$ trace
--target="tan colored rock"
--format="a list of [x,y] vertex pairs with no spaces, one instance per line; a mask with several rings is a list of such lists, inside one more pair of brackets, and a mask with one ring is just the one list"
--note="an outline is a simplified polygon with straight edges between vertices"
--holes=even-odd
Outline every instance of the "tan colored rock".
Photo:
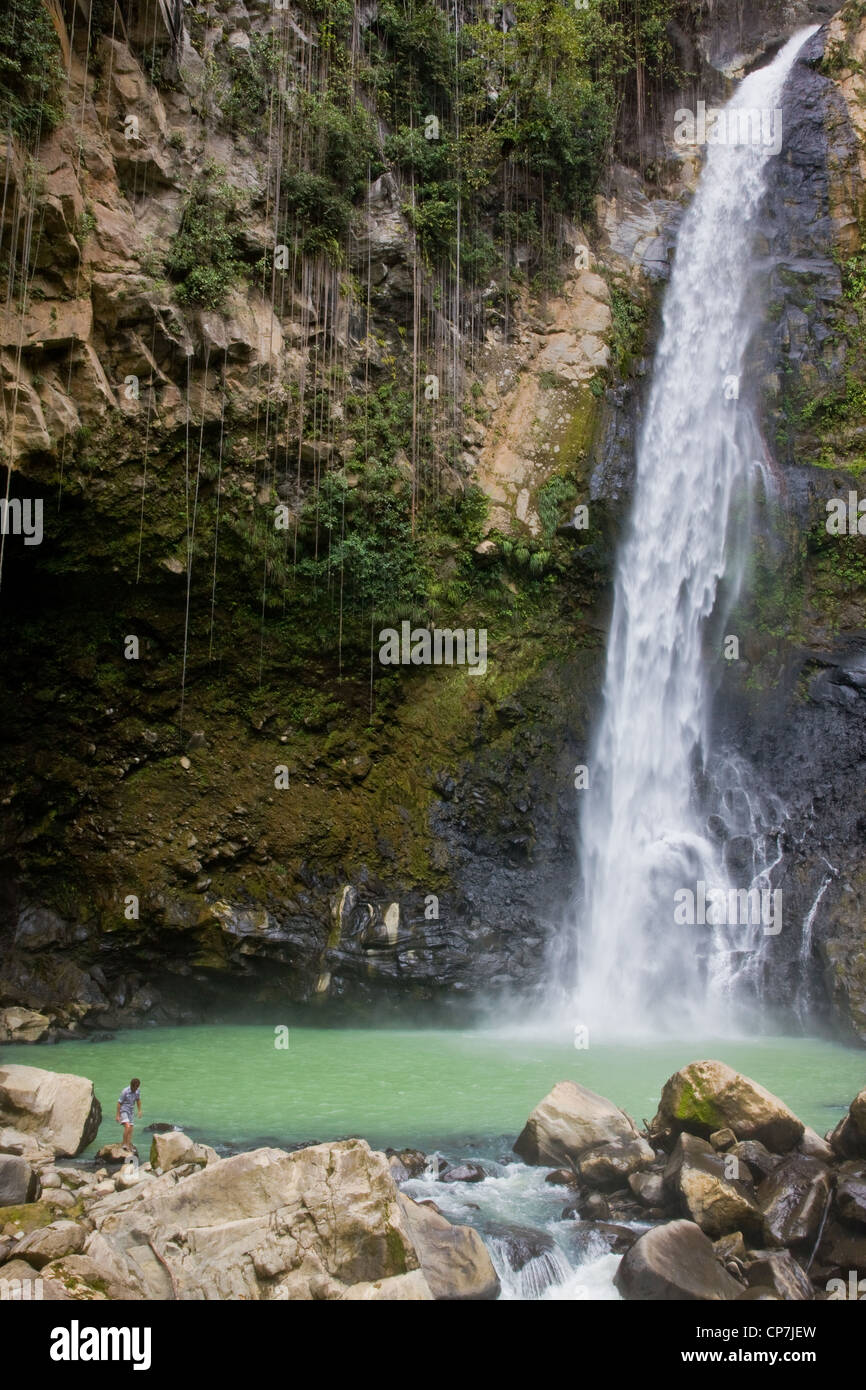
[[0,1154],[6,1153],[27,1158],[35,1166],[53,1162],[55,1150],[42,1142],[34,1135],[10,1126],[3,1126],[0,1130]]
[[483,1240],[473,1228],[453,1224],[431,1207],[414,1202],[402,1192],[399,1198],[421,1265],[421,1269],[434,1299],[448,1301],[480,1301],[497,1299],[500,1290],[500,1283]]
[[23,348],[42,347],[56,348],[89,339],[92,329],[92,306],[89,298],[69,301],[35,301],[23,316],[5,308],[0,309],[0,346],[16,348],[21,341]]
[[50,1020],[47,1015],[29,1009],[18,1007],[10,1007],[0,1011],[0,1042],[34,1043],[40,1041],[46,1034],[50,1026]]
[[819,1136],[816,1131],[806,1126],[798,1148],[800,1153],[827,1163],[832,1163],[834,1159],[834,1154],[830,1144]]
[[205,1153],[199,1154],[195,1151],[199,1148],[190,1137],[181,1131],[177,1130],[154,1135],[152,1140],[149,1159],[154,1169],[164,1172],[188,1163],[206,1163]]
[[59,1189],[50,1190],[43,1194],[45,1203],[54,1210],[61,1211],[72,1208],[76,1205],[76,1199],[72,1192],[61,1186]]
[[32,1232],[21,1240],[16,1247],[16,1258],[24,1259],[37,1270],[50,1262],[64,1256],[80,1253],[84,1248],[89,1234],[85,1227],[71,1220],[59,1220]]
[[664,1176],[666,1188],[677,1198],[683,1215],[690,1217],[712,1240],[737,1231],[758,1236],[762,1231],[762,1217],[756,1203],[751,1177],[745,1164],[740,1165],[736,1158],[716,1153],[710,1144],[692,1135],[682,1133],[679,1137],[666,1167]]
[[7,1065],[0,1068],[0,1121],[33,1135],[39,1143],[52,1148],[54,1155],[73,1156],[81,1152],[95,1137],[101,1121],[101,1106],[94,1095],[92,1083],[86,1078],[71,1074],[49,1072],[34,1067]]
[[733,1131],[738,1140],[758,1139],[774,1152],[785,1153],[797,1145],[803,1136],[805,1126],[782,1101],[760,1085],[721,1062],[709,1060],[691,1063],[674,1074],[664,1085],[658,1112],[652,1123],[652,1133],[684,1131],[705,1138],[715,1131],[727,1128]]
[[598,1146],[585,1153],[577,1162],[581,1181],[591,1187],[607,1191],[613,1191],[624,1186],[631,1176],[652,1164],[655,1159],[655,1152],[643,1138],[636,1136],[629,1140],[620,1140]]
[[[311,1147],[291,1154],[268,1148],[226,1158],[179,1179],[171,1172],[139,1186],[135,1191],[115,1193],[89,1209],[100,1233],[152,1298],[172,1297],[172,1278],[179,1298],[339,1299],[353,1284],[378,1282],[419,1269],[419,1262],[384,1154],[374,1153],[361,1139]],[[154,1254],[154,1248],[165,1261],[172,1275]]]
[[560,1168],[565,1160],[577,1161],[589,1150],[604,1144],[633,1141],[638,1137],[636,1127],[628,1115],[604,1097],[573,1081],[561,1081],[534,1109],[513,1148],[526,1163]]

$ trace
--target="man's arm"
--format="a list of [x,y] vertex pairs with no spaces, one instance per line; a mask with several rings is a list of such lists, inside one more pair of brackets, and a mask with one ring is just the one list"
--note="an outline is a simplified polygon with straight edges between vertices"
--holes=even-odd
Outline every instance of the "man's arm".
[[137,1111],[138,1117],[141,1117],[142,1111],[141,1101],[140,1096],[137,1101]]

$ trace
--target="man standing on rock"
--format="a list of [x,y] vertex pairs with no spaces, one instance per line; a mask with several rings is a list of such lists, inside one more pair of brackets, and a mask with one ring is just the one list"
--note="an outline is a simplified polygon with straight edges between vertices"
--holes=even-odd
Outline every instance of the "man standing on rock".
[[123,1147],[133,1151],[132,1139],[134,1123],[134,1107],[137,1107],[138,1116],[141,1117],[140,1081],[137,1077],[132,1079],[128,1087],[124,1088],[119,1097],[117,1104],[116,1123],[122,1123],[124,1127],[122,1143]]

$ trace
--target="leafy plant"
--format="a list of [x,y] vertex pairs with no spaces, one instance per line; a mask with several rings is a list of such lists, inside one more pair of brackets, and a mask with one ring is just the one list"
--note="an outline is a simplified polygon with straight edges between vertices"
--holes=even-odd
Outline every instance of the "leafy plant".
[[63,97],[64,77],[59,40],[42,0],[6,0],[0,19],[0,122],[4,131],[10,130],[30,145],[35,145],[61,121],[64,108]]
[[242,252],[237,191],[222,178],[224,170],[211,164],[192,184],[177,233],[172,241],[165,263],[169,276],[178,283],[176,292],[179,302],[214,310],[223,306],[228,289],[245,268]]

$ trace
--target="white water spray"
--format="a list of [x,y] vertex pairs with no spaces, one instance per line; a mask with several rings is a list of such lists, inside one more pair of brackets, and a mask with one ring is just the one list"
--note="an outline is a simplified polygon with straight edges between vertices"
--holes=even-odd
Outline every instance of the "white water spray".
[[[578,930],[577,1018],[600,1033],[724,1031],[729,1023],[726,1006],[732,953],[756,948],[761,926],[677,926],[673,904],[678,890],[748,888],[750,883],[731,883],[716,842],[708,833],[694,790],[709,757],[710,669],[723,659],[724,628],[715,620],[737,597],[746,557],[752,489],[768,463],[744,372],[747,351],[760,318],[754,238],[774,147],[763,140],[714,144],[708,135],[709,155],[693,202],[683,221],[663,313],[663,327],[638,455],[632,519],[619,556],[601,718],[580,825],[585,904]],[[770,65],[743,80],[720,125],[728,131],[747,128],[746,112],[774,113],[777,130],[784,82],[812,28],[793,37]]]

